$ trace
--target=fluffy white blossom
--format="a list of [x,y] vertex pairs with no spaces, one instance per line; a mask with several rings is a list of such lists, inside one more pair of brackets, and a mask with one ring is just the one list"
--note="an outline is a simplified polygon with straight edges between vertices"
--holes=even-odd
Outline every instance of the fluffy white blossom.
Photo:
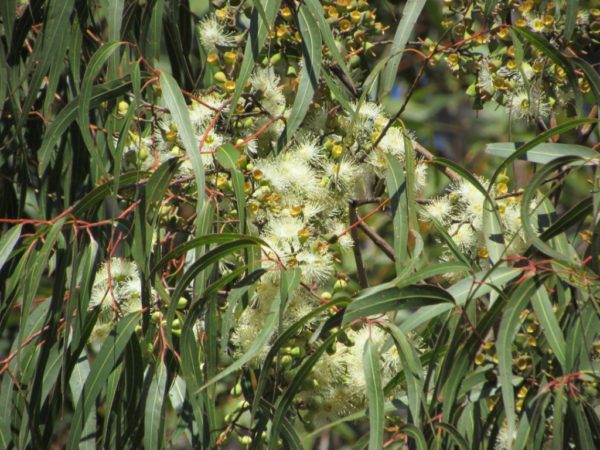
[[285,109],[286,103],[280,84],[280,80],[271,66],[266,68],[258,68],[253,74],[250,79],[251,86],[254,91],[260,94],[259,96],[262,107],[273,116],[282,115]]
[[217,46],[224,47],[233,47],[236,43],[235,38],[230,33],[226,32],[223,26],[219,22],[215,15],[209,15],[200,21],[197,28],[198,30],[200,42],[207,51],[216,51]]
[[448,231],[455,243],[463,250],[469,250],[476,244],[477,240],[477,236],[473,228],[470,224],[466,223],[455,223],[449,227]]
[[304,279],[307,283],[321,283],[326,281],[332,277],[334,272],[333,258],[330,252],[324,252],[302,251],[296,257]]
[[538,118],[543,118],[547,117],[551,109],[549,104],[543,92],[534,86],[527,90],[520,90],[511,95],[509,99],[508,105],[511,115],[516,119],[525,119],[530,120]]
[[446,223],[452,211],[452,204],[447,196],[443,196],[431,200],[421,211],[421,216],[426,220],[435,220],[442,224]]

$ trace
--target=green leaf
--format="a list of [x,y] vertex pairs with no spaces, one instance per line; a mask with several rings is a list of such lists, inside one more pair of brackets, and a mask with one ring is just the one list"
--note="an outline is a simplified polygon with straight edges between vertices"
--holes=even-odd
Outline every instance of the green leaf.
[[403,287],[409,285],[418,283],[420,281],[426,280],[432,277],[460,272],[468,272],[469,268],[464,264],[460,262],[444,262],[440,263],[430,264],[426,266],[418,268],[417,273],[406,277],[401,278],[394,284],[398,287]]
[[395,262],[396,268],[396,275],[400,277],[407,260],[407,252],[409,232],[409,209],[407,185],[403,167],[399,163],[396,158],[389,154],[385,154],[388,167],[386,179],[388,193],[390,197],[393,229]]
[[583,450],[593,450],[597,449],[592,436],[592,432],[587,419],[583,410],[583,401],[577,401],[570,397],[568,401],[569,412],[575,417],[576,427],[574,432],[576,443],[576,448]]
[[[31,246],[31,258],[28,262],[28,273],[25,279],[23,290],[23,294],[21,310],[20,325],[18,336],[19,346],[25,341],[25,336],[38,330],[29,329],[25,327],[28,317],[31,312],[33,300],[38,291],[44,271],[46,270],[50,254],[61,234],[62,228],[65,222],[65,217],[55,222],[54,222],[47,232],[44,243],[40,250],[36,250]],[[21,362],[21,352],[18,357]]]
[[249,37],[247,41],[241,66],[237,77],[236,86],[230,106],[233,113],[250,76],[254,66],[259,59],[260,53],[265,43],[268,31],[270,30],[276,18],[281,4],[281,0],[259,0],[263,6],[264,15],[266,16],[267,22],[263,20],[259,11],[255,8],[253,9],[250,21],[249,30]]
[[[592,164],[594,159],[600,158],[600,154],[588,147],[574,144],[550,143],[540,143],[524,153],[520,153],[518,159],[541,164],[545,164],[557,158],[564,156],[577,156],[590,161],[589,163]],[[516,152],[517,144],[511,142],[509,143],[495,143],[487,144],[485,149],[486,153],[503,158],[511,157]]]
[[411,437],[415,440],[417,450],[428,450],[427,443],[423,434],[421,430],[412,424],[408,424],[401,426],[399,431]]
[[77,120],[82,134],[83,139],[95,163],[96,168],[100,171],[100,175],[106,175],[105,167],[107,163],[99,152],[97,147],[93,140],[89,127],[90,107],[90,103],[93,93],[92,89],[94,81],[98,75],[103,66],[111,56],[123,43],[119,42],[106,43],[93,55],[88,64],[80,89],[79,103]]
[[[73,403],[77,404],[83,392],[83,389],[90,372],[90,368],[86,352],[83,352],[79,357],[69,380],[69,384],[73,398]],[[82,437],[79,442],[79,450],[95,450],[96,448],[95,436],[96,430],[96,414],[90,414],[86,421],[82,431]]]
[[325,18],[325,12],[321,4],[318,0],[305,0],[304,3],[310,12],[313,18],[318,24],[322,37],[333,59],[343,71],[348,82],[352,83],[352,76],[344,58],[339,50],[329,24]]
[[118,363],[119,359],[138,323],[140,318],[140,313],[132,313],[119,321],[111,333],[106,339],[101,348],[96,358],[84,385],[83,392],[75,408],[72,420],[72,424],[66,449],[69,450],[75,450],[78,446],[82,432],[88,417],[95,405],[96,398],[102,390],[110,373]]
[[383,314],[387,312],[403,309],[409,309],[432,305],[442,304],[447,305],[449,309],[453,309],[454,299],[447,291],[437,287],[428,285],[414,285],[400,288],[393,287],[380,292],[364,295],[359,294],[348,306],[345,311],[342,325],[350,323],[355,320],[367,317],[372,315]]
[[[117,0],[105,0],[106,16],[108,27],[108,41],[121,41],[121,30],[123,18],[124,2]],[[118,55],[113,55],[109,63],[108,73],[110,78],[117,78],[119,59]]]
[[173,120],[177,127],[178,135],[183,144],[187,154],[191,162],[196,184],[198,186],[197,207],[198,220],[200,220],[205,201],[205,196],[203,187],[205,184],[204,165],[199,150],[199,144],[192,127],[187,106],[179,87],[173,77],[164,71],[160,77],[160,83],[164,101],[171,114]]
[[563,373],[567,373],[566,348],[566,344],[565,339],[555,315],[553,311],[551,302],[545,287],[541,284],[531,298],[531,302],[534,311],[543,331],[554,354],[563,369]]
[[165,415],[166,399],[168,394],[167,385],[167,370],[163,360],[157,361],[155,370],[152,376],[152,380],[146,397],[144,419],[144,448],[160,450],[163,446],[165,440],[163,434]]
[[399,23],[390,50],[391,57],[381,75],[380,89],[378,98],[381,100],[388,95],[391,91],[396,79],[397,73],[404,50],[410,36],[416,24],[417,20],[427,0],[407,0],[402,13],[402,18]]
[[[84,213],[96,207],[112,193],[113,193],[113,183],[105,183],[98,186],[88,193],[73,206],[72,215],[80,219]],[[129,172],[120,176],[120,188],[124,189],[140,181],[146,174],[143,172],[134,172]]]
[[311,104],[319,82],[321,68],[322,50],[322,43],[321,34],[307,6],[301,3],[298,9],[298,14],[299,30],[302,36],[303,66],[300,74],[298,87],[295,97],[293,105],[288,117],[286,126],[278,141],[278,148],[281,149],[288,143],[302,122]]
[[488,251],[489,258],[493,264],[504,265],[507,263],[500,261],[506,255],[506,248],[504,240],[504,236],[496,204],[486,199],[483,206],[483,217],[482,224],[486,247]]
[[[562,252],[555,249],[540,239],[533,227],[532,220],[531,204],[537,196],[539,187],[543,184],[545,179],[554,171],[573,164],[582,162],[580,158],[575,156],[573,157],[568,156],[559,158],[547,164],[537,171],[526,188],[524,192],[521,204],[521,217],[523,228],[527,238],[527,242],[535,247],[542,252],[558,261],[570,261],[571,255],[567,252]],[[536,201],[538,209],[542,202]]]
[[[74,0],[65,0],[61,2],[53,2],[47,5],[48,8],[46,18],[41,34],[41,38],[36,39],[36,44],[33,55],[28,64],[36,63],[35,69],[28,84],[28,93],[21,109],[22,114],[17,125],[17,130],[24,129],[29,113],[42,86],[43,81],[48,72],[48,69],[54,65],[60,64],[65,53],[64,42],[65,31],[71,29],[68,25],[74,4]],[[50,91],[45,94],[52,97],[56,92]],[[55,80],[49,80],[51,85],[56,85]],[[44,173],[41,169],[39,173]]]
[[547,142],[551,137],[562,134],[572,129],[586,124],[590,124],[598,122],[598,119],[592,119],[585,118],[581,119],[573,119],[565,122],[537,136],[533,139],[519,148],[509,156],[505,158],[495,171],[490,181],[490,185],[493,185],[498,177],[510,164],[524,155],[529,151],[541,144]]
[[496,344],[498,359],[499,382],[501,386],[502,396],[509,432],[509,437],[513,435],[515,430],[517,417],[515,411],[513,384],[512,363],[512,344],[518,328],[521,323],[520,315],[529,302],[529,300],[537,287],[533,279],[529,278],[515,290],[510,299],[502,318],[499,328]]
[[455,444],[462,450],[468,450],[469,448],[468,444],[455,427],[449,424],[444,422],[439,422],[438,426],[448,433],[448,434]]
[[[518,268],[512,268],[500,267],[492,271],[483,271],[469,277],[463,279],[447,289],[447,293],[453,297],[457,305],[464,305],[468,299],[475,299],[487,294],[496,289],[500,289],[507,283],[522,273],[522,270]],[[422,307],[401,323],[400,327],[402,331],[407,332],[432,319],[453,309],[455,305],[449,304],[440,304],[438,305],[426,306]]]
[[152,272],[155,273],[169,261],[183,255],[189,251],[198,247],[210,244],[216,244],[232,242],[241,239],[254,239],[255,244],[267,246],[265,242],[257,238],[253,238],[247,235],[235,233],[220,233],[218,234],[209,234],[192,239],[178,246],[163,257],[152,267]]
[[216,153],[216,157],[220,164],[227,169],[230,170],[236,201],[236,206],[238,213],[239,222],[238,227],[239,232],[243,234],[246,233],[246,207],[245,202],[244,179],[243,175],[239,169],[237,161],[241,154],[232,144],[224,144]]
[[172,300],[168,307],[166,319],[167,323],[166,331],[167,339],[172,343],[172,323],[174,319],[178,300],[183,294],[186,289],[196,277],[196,276],[221,259],[233,253],[238,250],[258,245],[260,245],[260,241],[255,238],[249,237],[245,237],[221,245],[209,251],[197,259],[189,268],[180,279],[171,295]]
[[575,29],[577,16],[577,13],[579,9],[578,0],[569,0],[565,2],[566,4],[566,10],[564,27],[563,36],[565,42],[569,42]]
[[9,258],[13,249],[17,243],[20,237],[22,228],[22,224],[17,224],[8,231],[2,234],[0,238],[0,271],[4,265]]
[[386,323],[384,327],[388,329],[396,345],[401,362],[407,385],[407,392],[409,403],[409,407],[412,417],[410,421],[419,427],[421,423],[421,400],[423,393],[423,382],[422,378],[423,370],[420,360],[414,348],[405,334],[397,327],[391,323]]
[[552,431],[552,450],[563,450],[565,441],[564,437],[565,423],[565,414],[567,399],[562,387],[561,387],[555,391],[555,398],[553,406]]
[[369,336],[366,342],[363,352],[363,357],[364,373],[367,391],[367,396],[369,408],[369,424],[370,428],[369,433],[369,450],[377,450],[383,448],[383,434],[385,422],[384,417],[384,405],[381,369],[379,362],[379,352],[376,345]]
[[[79,99],[75,99],[65,106],[51,123],[46,130],[42,144],[38,152],[38,175],[42,177],[51,160],[53,150],[58,141],[65,135],[67,129],[77,117],[77,113],[79,108]],[[112,80],[100,85],[94,86],[89,102],[90,108],[98,107],[104,101],[116,98],[128,92],[131,88],[131,83],[125,79]]]

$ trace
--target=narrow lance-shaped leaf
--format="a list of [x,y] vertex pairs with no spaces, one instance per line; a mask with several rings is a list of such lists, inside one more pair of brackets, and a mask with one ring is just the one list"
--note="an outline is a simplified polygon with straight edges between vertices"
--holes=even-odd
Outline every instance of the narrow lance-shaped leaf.
[[343,320],[343,325],[358,319],[401,309],[409,309],[421,307],[429,305],[446,304],[450,310],[454,304],[454,299],[449,293],[442,289],[434,286],[424,285],[414,285],[401,288],[390,288],[380,292],[363,296],[358,296],[346,309]]
[[534,280],[530,278],[525,281],[511,296],[499,327],[498,337],[496,341],[496,348],[498,356],[499,381],[501,386],[502,398],[508,424],[509,436],[513,436],[516,426],[516,416],[514,400],[512,365],[512,344],[520,322],[520,315],[527,305],[532,294],[536,287]]
[[302,122],[312,102],[313,97],[318,87],[321,68],[322,52],[322,41],[319,29],[306,5],[300,4],[298,11],[298,16],[299,28],[302,38],[303,61],[304,61],[294,102],[288,118],[286,126],[278,142],[278,148],[282,149],[291,138]]
[[100,170],[100,175],[106,175],[104,168],[106,164],[93,139],[89,128],[90,106],[90,101],[92,97],[92,91],[93,83],[103,66],[118,48],[123,44],[119,42],[112,42],[104,45],[95,53],[89,62],[81,85],[79,101],[78,115],[77,119],[82,135],[84,141],[95,163],[96,170]]
[[259,58],[259,54],[263,47],[268,33],[275,20],[281,4],[281,0],[259,0],[263,6],[263,12],[267,22],[264,21],[259,12],[255,7],[251,16],[249,31],[249,37],[247,41],[241,66],[236,81],[236,88],[234,92],[231,104],[231,112],[235,111],[235,107],[241,96],[247,82],[255,65]]
[[562,134],[574,128],[587,124],[598,122],[598,119],[580,118],[582,119],[573,119],[560,124],[543,133],[540,134],[519,148],[513,153],[502,161],[494,172],[489,183],[493,184],[501,173],[514,161],[520,158],[528,152],[539,145],[548,141],[548,139],[554,136]]
[[[90,368],[86,352],[83,352],[79,357],[69,380],[69,384],[73,398],[74,405],[78,403],[82,393],[86,381],[89,375]],[[82,431],[82,436],[79,445],[79,450],[94,450],[96,447],[95,443],[96,423],[96,414],[91,414],[87,419],[84,427]]]
[[534,311],[551,348],[554,354],[558,360],[565,374],[567,370],[566,351],[566,344],[564,336],[554,313],[551,302],[545,287],[541,284],[532,297],[531,301]]
[[407,259],[407,252],[409,229],[409,212],[408,195],[406,179],[403,168],[393,155],[385,154],[388,166],[387,175],[386,179],[388,192],[390,199],[392,216],[394,247],[396,270],[397,277],[401,274]]
[[13,249],[17,243],[21,234],[22,224],[17,224],[11,228],[8,232],[4,233],[0,239],[0,271],[4,265],[9,258]]
[[168,394],[167,387],[167,370],[163,361],[159,360],[154,371],[146,399],[144,419],[144,448],[160,450],[163,446],[165,440],[163,434],[165,418],[166,399]]
[[204,189],[202,188],[205,184],[204,167],[199,148],[198,140],[193,130],[185,101],[177,83],[172,76],[165,72],[161,73],[160,81],[165,103],[170,112],[174,122],[177,127],[178,134],[183,144],[191,162],[196,184],[198,186],[197,207],[198,215],[203,210],[205,199]]
[[370,337],[366,341],[364,349],[363,358],[364,371],[369,409],[369,424],[370,428],[369,433],[369,450],[378,450],[383,448],[383,434],[385,422],[384,415],[384,404],[382,378],[379,360],[379,352],[376,345]]
[[417,19],[426,3],[426,0],[408,0],[405,5],[402,14],[402,18],[397,28],[390,51],[391,57],[381,75],[379,98],[381,100],[390,93],[396,78],[399,65],[406,45],[416,23]]
[[[590,148],[582,145],[558,143],[540,143],[530,150],[520,154],[519,159],[526,160],[534,163],[545,164],[557,158],[564,156],[578,156],[584,159],[594,160],[600,157],[599,154]],[[511,157],[516,151],[518,146],[513,142],[505,143],[493,143],[487,144],[485,149],[486,153],[503,158]]]
[[397,327],[390,323],[385,325],[393,338],[398,350],[398,353],[401,360],[402,367],[407,383],[407,391],[409,402],[409,406],[412,417],[412,422],[419,426],[421,422],[420,414],[423,391],[423,382],[422,378],[423,370],[421,363],[417,354],[406,335]]
[[230,170],[236,201],[236,205],[239,220],[238,229],[241,234],[246,233],[246,211],[244,185],[244,178],[237,164],[237,161],[241,154],[232,144],[225,144],[216,152],[216,157],[220,164],[227,169]]
[[110,373],[117,363],[126,345],[134,331],[140,317],[140,313],[132,313],[119,321],[111,333],[106,339],[101,348],[92,366],[84,386],[83,393],[76,405],[72,420],[72,424],[67,445],[67,450],[75,450],[79,443],[82,432],[88,417],[95,405],[96,398],[103,388]]
[[[46,130],[42,143],[38,151],[38,157],[39,161],[38,170],[38,174],[42,176],[49,164],[52,157],[53,150],[58,141],[64,136],[67,129],[77,117],[77,112],[80,106],[78,98],[63,108]],[[131,83],[126,79],[118,79],[109,81],[93,88],[90,100],[90,107],[95,107],[99,105],[104,101],[116,98],[128,92],[131,87]]]

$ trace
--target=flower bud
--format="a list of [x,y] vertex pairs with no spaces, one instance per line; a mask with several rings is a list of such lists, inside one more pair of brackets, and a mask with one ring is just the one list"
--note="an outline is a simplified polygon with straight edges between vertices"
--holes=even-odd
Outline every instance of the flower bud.
[[237,61],[237,53],[232,51],[226,51],[224,55],[224,59],[227,64],[232,65]]
[[124,101],[120,101],[118,104],[118,114],[122,116],[126,115],[128,111],[129,107],[129,106],[128,102]]
[[227,82],[227,77],[225,73],[221,71],[217,72],[213,76],[215,80],[216,81],[220,83],[224,83]]
[[177,303],[177,309],[182,309],[186,308],[188,304],[188,300],[186,298],[182,297],[180,297]]

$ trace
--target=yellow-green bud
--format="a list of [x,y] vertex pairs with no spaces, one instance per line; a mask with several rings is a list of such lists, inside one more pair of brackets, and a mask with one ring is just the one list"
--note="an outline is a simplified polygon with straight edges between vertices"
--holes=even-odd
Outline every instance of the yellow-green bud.
[[334,284],[334,288],[333,286],[334,291],[337,290],[343,289],[347,287],[347,281],[343,279],[338,279]]
[[232,51],[226,51],[224,55],[224,59],[226,63],[232,65],[236,62],[237,58],[237,53]]
[[186,308],[188,304],[188,300],[186,298],[182,297],[180,297],[177,303],[177,309],[182,309]]
[[148,158],[149,154],[147,146],[143,145],[144,146],[141,146],[139,150],[138,155],[140,161],[144,161]]
[[214,77],[215,81],[222,83],[224,83],[227,81],[227,77],[225,73],[221,71],[214,73]]
[[230,394],[234,396],[238,396],[241,395],[242,391],[242,388],[241,383],[238,382],[230,391]]
[[240,436],[239,439],[240,443],[244,445],[249,445],[252,443],[252,439],[251,436]]
[[122,115],[123,116],[127,114],[129,107],[129,106],[128,102],[124,101],[120,101],[118,104],[118,114]]
[[340,158],[342,155],[344,150],[342,145],[337,144],[339,145],[334,145],[331,150],[331,153],[334,158]]

